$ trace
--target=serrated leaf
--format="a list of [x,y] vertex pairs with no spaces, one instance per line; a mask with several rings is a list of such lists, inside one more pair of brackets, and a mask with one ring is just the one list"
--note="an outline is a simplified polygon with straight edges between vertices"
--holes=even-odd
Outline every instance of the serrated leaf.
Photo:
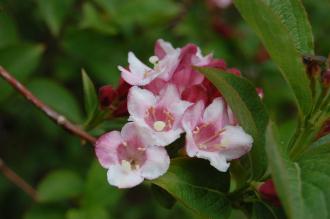
[[308,20],[307,14],[301,0],[264,0],[268,5],[280,18],[282,22],[286,27],[290,34],[295,44],[295,47],[303,54],[314,54],[314,46],[312,28]]
[[[42,53],[44,49],[42,45],[30,44],[22,44],[10,46],[0,49],[0,64],[5,68],[16,78],[20,81],[26,80],[29,75],[31,75],[38,65],[41,58]],[[6,98],[11,94],[13,90],[4,80],[0,79],[0,101],[2,101]]]
[[267,154],[269,158],[270,167],[279,197],[288,217],[292,219],[297,219],[330,218],[330,188],[328,184],[330,177],[330,165],[329,161],[330,157],[330,145],[324,145],[316,148],[301,156],[298,160],[294,161],[290,160],[286,154],[277,143],[272,133],[271,128],[268,128],[267,149]]
[[210,162],[200,159],[177,158],[172,160],[170,167],[167,173],[158,179],[151,181],[168,192],[186,207],[199,215],[203,217],[213,219],[213,218],[220,219],[224,219],[229,217],[231,210],[230,202],[226,196],[226,192],[228,192],[229,186],[229,174],[220,172],[208,164]]
[[53,35],[57,36],[66,17],[69,15],[75,0],[46,0],[48,1],[42,0],[37,0],[37,3],[42,17],[47,24],[51,31]]
[[78,196],[82,191],[83,187],[83,183],[80,177],[76,173],[69,170],[58,170],[51,173],[44,178],[39,185],[37,189],[38,195],[38,201],[43,202],[54,202],[67,200],[74,197]]
[[252,174],[251,175],[253,179],[260,179],[264,174],[267,167],[267,163],[265,151],[265,132],[268,122],[268,116],[262,103],[259,96],[257,95],[255,87],[250,82],[243,78],[237,76],[217,69],[207,68],[198,68],[198,70],[206,76],[217,88],[221,93],[233,111],[240,124],[246,132],[252,136],[254,140],[254,144],[250,153],[251,155]]
[[86,70],[82,70],[82,78],[84,95],[85,109],[87,113],[89,116],[94,113],[98,105],[98,99],[95,87],[93,83],[85,71]]
[[[310,112],[312,100],[312,96],[309,84],[309,80],[303,64],[301,55],[296,47],[295,39],[294,41],[293,36],[294,34],[289,32],[288,27],[283,22],[278,13],[273,9],[263,0],[253,0],[249,1],[243,0],[235,0],[235,4],[242,16],[255,31],[263,42],[271,57],[276,64],[293,91],[300,115],[304,116]],[[302,41],[301,45],[309,44]],[[294,30],[293,27],[289,28]]]
[[77,101],[71,93],[64,87],[58,83],[54,81],[48,79],[42,78],[36,78],[28,83],[27,86],[35,96],[36,96],[48,105],[58,112],[62,114],[72,121],[77,122],[81,122],[81,111],[79,105]]

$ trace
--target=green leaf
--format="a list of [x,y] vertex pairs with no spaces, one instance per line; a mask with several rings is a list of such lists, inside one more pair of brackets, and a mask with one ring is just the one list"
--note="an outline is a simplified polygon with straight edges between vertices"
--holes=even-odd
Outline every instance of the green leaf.
[[89,116],[94,113],[98,105],[98,99],[94,84],[93,83],[85,71],[86,70],[82,70],[82,78],[84,95],[85,109],[86,111]]
[[271,207],[267,204],[263,202],[255,202],[254,204],[253,202],[252,213],[252,219],[266,219],[264,218],[271,219],[279,219],[279,217],[277,217],[276,213],[272,207]]
[[154,184],[151,185],[151,190],[153,195],[160,205],[164,207],[164,208],[171,209],[174,205],[176,202],[175,198],[165,190],[158,186]]
[[68,15],[72,12],[73,8],[72,7],[75,1],[76,0],[46,0],[48,1],[42,0],[37,0],[37,3],[40,10],[40,13],[42,17],[47,24],[51,31],[53,35],[57,36],[59,33],[63,23]]
[[18,36],[18,32],[14,22],[9,16],[4,13],[0,13],[0,48],[18,43],[19,39]]
[[61,201],[76,197],[82,192],[83,187],[83,183],[80,177],[75,173],[69,170],[58,170],[51,173],[44,178],[39,185],[37,189],[38,195],[38,200],[41,202],[54,202]]
[[41,78],[37,78],[29,82],[27,85],[31,92],[40,99],[55,110],[65,116],[69,119],[75,122],[81,122],[81,111],[78,102],[68,90],[58,83],[54,81],[46,79]]
[[[6,47],[0,49],[0,64],[5,68],[18,80],[22,82],[27,79],[28,76],[31,75],[38,65],[41,58],[42,53],[44,49],[42,45],[32,44],[21,44],[19,45],[15,45]],[[9,96],[13,90],[4,80],[0,79],[0,102]]]
[[106,209],[99,207],[94,207],[92,208],[74,209],[69,210],[66,215],[66,219],[110,219],[110,218]]
[[119,201],[123,194],[123,190],[120,190],[108,184],[106,170],[100,166],[98,162],[94,161],[89,169],[84,189],[83,202],[82,202],[84,207],[98,206],[99,207],[110,207],[114,208]]
[[303,155],[296,161],[290,160],[287,155],[276,142],[274,135],[272,133],[271,126],[268,129],[267,146],[267,154],[269,159],[270,167],[279,197],[288,217],[292,219],[298,219],[329,218],[330,206],[330,189],[329,185],[330,173],[330,165],[329,161],[330,157],[330,145],[324,145],[314,149]]
[[81,22],[80,25],[82,28],[90,28],[109,35],[113,35],[117,33],[117,31],[114,24],[110,22],[110,16],[106,16],[98,11],[97,11],[96,7],[92,4],[88,2],[85,2],[82,7],[83,13],[83,17]]
[[65,211],[64,213],[63,209],[57,208],[53,206],[37,205],[28,210],[24,217],[24,219],[60,219],[64,218],[64,217]]
[[225,195],[229,188],[229,174],[220,172],[208,164],[210,162],[200,159],[194,159],[178,158],[176,159],[172,159],[168,172],[163,176],[151,182],[155,184],[168,192],[186,207],[201,216],[208,218],[224,219],[229,217],[231,210],[230,202]]
[[[239,11],[243,17],[255,31],[259,35],[270,55],[279,68],[281,72],[293,91],[297,104],[300,115],[306,115],[310,112],[312,100],[312,96],[307,75],[302,60],[301,55],[296,47],[295,41],[292,36],[293,34],[289,32],[288,27],[283,23],[279,14],[267,4],[266,4],[264,0],[253,0],[249,1],[243,0],[235,0],[235,4]],[[303,42],[298,45],[306,45]]]
[[267,167],[267,163],[264,145],[265,143],[265,132],[268,122],[268,116],[262,103],[259,96],[257,95],[255,87],[250,82],[243,78],[237,76],[233,74],[227,73],[217,69],[207,68],[198,68],[198,70],[206,76],[217,88],[222,94],[234,113],[240,124],[246,132],[252,136],[254,140],[254,143],[251,151],[252,179],[260,179],[264,174]]
[[299,51],[300,53],[305,54],[314,54],[314,46],[312,28],[308,20],[307,14],[301,0],[264,0],[268,5],[280,18],[282,22],[285,26],[291,35],[291,37],[295,44],[295,46]]

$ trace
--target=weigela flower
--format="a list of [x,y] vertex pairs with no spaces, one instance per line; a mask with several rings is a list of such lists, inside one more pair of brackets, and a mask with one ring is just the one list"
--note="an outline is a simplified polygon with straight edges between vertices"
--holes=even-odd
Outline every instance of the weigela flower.
[[174,49],[170,44],[161,40],[157,42],[160,51],[162,49],[161,56],[151,56],[149,60],[154,66],[154,68],[151,68],[144,64],[131,52],[128,53],[129,70],[119,66],[119,70],[121,71],[121,77],[128,83],[132,85],[143,86],[148,84],[152,81],[157,77],[166,81],[170,79],[179,62],[180,49]]
[[128,123],[123,127],[121,132],[113,131],[103,135],[97,141],[95,145],[95,149],[98,160],[103,167],[108,169],[108,173],[107,175],[109,183],[119,188],[128,188],[133,187],[141,183],[144,179],[144,178],[152,180],[164,174],[168,169],[170,161],[166,151],[163,147],[159,147],[146,144],[140,137],[137,129],[134,123]]
[[168,84],[158,97],[148,90],[137,87],[132,87],[128,95],[128,110],[130,114],[129,121],[134,121],[141,130],[140,132],[145,141],[152,145],[165,146],[173,142],[180,137],[180,134],[184,132],[181,126],[181,120],[185,111],[192,103],[181,100],[177,89],[173,84]]
[[258,189],[260,194],[263,199],[273,204],[274,206],[279,207],[281,206],[281,203],[277,194],[275,186],[272,179],[270,179],[261,184],[260,187]]
[[[206,78],[195,70],[194,66],[209,67],[220,69],[232,74],[241,75],[237,69],[229,68],[223,60],[213,58],[212,54],[203,56],[199,48],[193,44],[189,44],[181,48],[175,48],[169,43],[159,39],[155,46],[155,55],[150,57],[149,61],[153,64],[153,68],[143,64],[131,51],[128,55],[128,68],[119,67],[122,79],[120,86],[115,90],[110,87],[100,89],[100,98],[102,106],[118,102],[117,111],[129,114],[129,123],[124,126],[121,132],[113,131],[101,136],[97,142],[95,148],[97,157],[103,167],[108,168],[108,180],[110,184],[122,188],[127,188],[135,186],[142,182],[144,178],[153,179],[160,176],[166,172],[170,161],[164,147],[174,142],[185,132],[187,137],[185,146],[188,156],[201,158],[209,160],[212,166],[221,171],[227,171],[229,165],[228,161],[239,158],[251,149],[253,139],[240,127],[231,110],[216,87]],[[261,97],[262,92],[258,91]]]
[[182,121],[186,134],[186,150],[189,157],[197,157],[209,160],[211,165],[220,171],[227,171],[229,165],[228,161],[239,158],[240,157],[249,151],[252,145],[253,141],[252,137],[246,133],[244,131],[240,126],[235,125],[235,120],[231,112],[224,102],[222,98],[219,97],[214,99],[212,103],[204,109],[204,105],[202,101],[198,102],[187,110]]

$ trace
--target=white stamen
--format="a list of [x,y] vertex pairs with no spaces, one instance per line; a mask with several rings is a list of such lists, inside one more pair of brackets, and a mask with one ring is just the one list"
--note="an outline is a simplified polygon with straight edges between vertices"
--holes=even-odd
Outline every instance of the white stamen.
[[128,146],[127,142],[124,141],[123,144],[126,148]]
[[121,165],[124,170],[128,172],[132,170],[131,163],[126,160],[122,160]]
[[149,62],[155,65],[156,65],[159,60],[160,59],[156,56],[152,56],[149,58]]
[[156,131],[161,132],[159,131],[163,131],[166,126],[166,123],[162,121],[156,121],[155,123],[154,121],[153,127]]

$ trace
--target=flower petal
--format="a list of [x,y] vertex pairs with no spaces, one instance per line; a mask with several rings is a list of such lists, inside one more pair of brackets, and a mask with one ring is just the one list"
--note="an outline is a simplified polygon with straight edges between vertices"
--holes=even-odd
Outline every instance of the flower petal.
[[128,96],[128,104],[127,102],[128,111],[133,119],[136,118],[144,118],[145,113],[148,108],[155,105],[156,101],[156,97],[149,91],[145,89],[142,89],[136,86],[135,86],[131,88],[130,89]]
[[216,98],[215,98],[211,104],[205,109],[203,117],[203,121],[206,123],[215,123],[221,119],[223,115],[224,111],[224,103],[222,98],[220,97]]
[[188,156],[191,157],[195,157],[199,150],[193,138],[192,133],[190,130],[187,130],[186,133],[186,141],[185,148]]
[[226,126],[224,131],[221,136],[222,136],[221,145],[226,148],[222,150],[221,149],[221,154],[223,154],[226,158],[228,160],[236,159],[240,157],[250,151],[253,142],[253,138],[245,132],[244,131],[240,126]]
[[95,144],[95,149],[96,155],[101,165],[105,168],[109,168],[110,166],[118,163],[118,160],[116,154],[117,154],[116,150],[118,146],[123,142],[122,138],[119,131],[113,131],[103,135],[99,138]]
[[147,158],[145,162],[141,168],[141,174],[144,178],[152,180],[164,174],[168,170],[170,162],[170,159],[165,149],[161,147],[151,146],[146,149],[146,154]]
[[182,121],[183,128],[184,128],[187,133],[188,129],[191,131],[197,126],[197,124],[201,118],[204,108],[204,104],[203,101],[200,101],[195,104],[191,106],[185,111]]
[[226,157],[221,154],[218,152],[211,152],[199,150],[196,155],[196,157],[206,159],[210,161],[210,164],[218,170],[222,172],[226,172],[228,169],[230,165],[226,160]]
[[107,174],[108,183],[119,188],[130,188],[135,186],[143,182],[143,178],[140,174],[140,170],[131,170],[129,171],[119,164],[115,165],[113,165],[109,167]]
[[181,128],[173,129],[169,131],[163,132],[157,132],[153,130],[149,127],[145,126],[141,126],[138,124],[139,129],[139,133],[144,143],[149,146],[151,145],[158,146],[166,146],[172,143],[177,139],[179,138],[181,133],[183,133],[183,131]]

